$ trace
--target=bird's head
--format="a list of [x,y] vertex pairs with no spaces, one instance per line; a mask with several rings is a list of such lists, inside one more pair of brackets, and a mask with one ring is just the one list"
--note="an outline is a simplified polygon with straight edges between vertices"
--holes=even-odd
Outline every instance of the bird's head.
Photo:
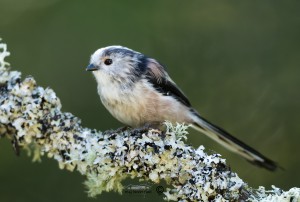
[[113,80],[121,82],[126,82],[126,80],[133,80],[138,77],[142,74],[146,67],[145,63],[147,62],[147,57],[140,53],[132,50],[128,48],[120,46],[110,46],[101,48],[94,52],[91,56],[90,63],[85,70],[92,71],[98,82],[102,80]]

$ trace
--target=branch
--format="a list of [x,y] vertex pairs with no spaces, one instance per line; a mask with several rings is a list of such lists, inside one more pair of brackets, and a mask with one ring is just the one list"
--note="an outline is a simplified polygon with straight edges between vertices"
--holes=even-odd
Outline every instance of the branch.
[[10,54],[6,51],[6,44],[0,43],[0,137],[6,137],[12,140],[14,148],[18,154],[20,147],[34,151],[33,160],[39,160],[41,155],[45,155],[58,161],[60,168],[79,172],[87,178],[85,184],[88,189],[88,195],[93,197],[105,191],[116,191],[121,193],[123,189],[121,182],[127,178],[137,178],[155,183],[164,181],[170,186],[164,193],[166,200],[196,201],[200,200],[207,201],[280,201],[284,200],[291,201],[300,200],[300,189],[293,187],[288,193],[274,187],[270,192],[261,187],[255,191],[251,188],[233,172],[229,168],[219,154],[206,154],[203,145],[196,149],[187,145],[183,141],[186,137],[186,130],[188,126],[178,124],[174,126],[166,121],[165,125],[167,129],[163,132],[154,129],[144,130],[137,129],[122,131],[107,131],[102,133],[98,131],[82,127],[79,119],[70,113],[61,112],[61,104],[53,89],[39,87],[31,76],[22,81],[20,72],[9,70],[8,65],[3,59]]

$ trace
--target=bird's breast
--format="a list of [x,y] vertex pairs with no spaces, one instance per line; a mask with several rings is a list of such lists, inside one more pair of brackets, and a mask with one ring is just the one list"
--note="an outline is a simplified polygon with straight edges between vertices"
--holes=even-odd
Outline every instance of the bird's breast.
[[139,114],[138,112],[141,107],[140,99],[136,95],[137,93],[134,87],[129,88],[119,85],[115,85],[111,84],[113,85],[99,86],[98,87],[98,92],[100,96],[101,101],[108,111],[117,119],[121,122],[127,125],[131,126],[135,126],[139,124],[140,122]]
[[141,126],[146,123],[157,122],[162,122],[168,120],[174,122],[187,122],[187,118],[185,117],[184,112],[188,109],[170,96],[166,96],[162,95],[156,91],[150,86],[142,82],[141,82],[129,88],[124,88],[124,87],[109,85],[111,86],[98,86],[98,90],[101,100],[103,104],[112,115],[121,122],[127,125],[135,127]]

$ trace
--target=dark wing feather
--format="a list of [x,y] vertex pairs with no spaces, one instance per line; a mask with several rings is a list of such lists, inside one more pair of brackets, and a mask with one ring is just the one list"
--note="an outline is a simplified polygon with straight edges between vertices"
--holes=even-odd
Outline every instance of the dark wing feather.
[[165,96],[171,96],[183,104],[188,107],[192,107],[188,99],[183,93],[176,85],[171,79],[168,75],[163,66],[159,64],[156,60],[152,59],[148,59],[147,64],[147,69],[145,74],[147,79],[149,83],[151,83],[156,90]]

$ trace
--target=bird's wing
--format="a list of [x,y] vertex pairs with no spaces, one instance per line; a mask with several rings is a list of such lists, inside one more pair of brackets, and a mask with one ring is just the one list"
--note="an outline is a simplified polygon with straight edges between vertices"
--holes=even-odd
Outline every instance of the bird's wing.
[[148,59],[147,66],[146,75],[145,73],[147,81],[152,84],[155,89],[161,93],[166,96],[171,96],[183,104],[188,107],[192,107],[188,99],[172,80],[167,73],[162,65],[157,62],[156,60],[152,59]]

